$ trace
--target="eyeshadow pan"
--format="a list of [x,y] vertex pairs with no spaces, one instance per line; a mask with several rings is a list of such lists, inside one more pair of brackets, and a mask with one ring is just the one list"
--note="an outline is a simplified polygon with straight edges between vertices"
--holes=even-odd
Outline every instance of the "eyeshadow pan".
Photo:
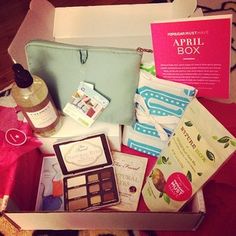
[[100,188],[99,184],[92,184],[94,185],[90,185],[89,188],[89,192],[92,193],[97,192],[101,189]]
[[105,181],[107,182],[103,182],[102,185],[102,189],[105,191],[110,190],[112,187],[112,182],[110,181]]
[[101,172],[101,179],[103,180],[112,178],[111,177],[111,172],[108,170]]
[[86,182],[86,180],[85,175],[80,175],[82,176],[78,176],[70,178],[67,179],[67,186],[68,188],[76,186],[84,185]]
[[100,195],[96,195],[92,197],[91,196],[90,201],[92,205],[95,204],[101,203],[101,196]]
[[90,183],[99,181],[98,180],[98,174],[93,174],[88,176],[88,182]]
[[115,199],[114,193],[112,192],[107,192],[109,193],[105,193],[103,196],[104,203],[105,202],[111,201]]
[[69,210],[72,211],[83,209],[87,207],[88,207],[88,199],[86,198],[79,198],[81,199],[77,199],[75,200],[69,201]]
[[86,186],[82,186],[82,187],[70,189],[68,189],[68,199],[73,199],[71,198],[79,197],[87,195],[87,191]]

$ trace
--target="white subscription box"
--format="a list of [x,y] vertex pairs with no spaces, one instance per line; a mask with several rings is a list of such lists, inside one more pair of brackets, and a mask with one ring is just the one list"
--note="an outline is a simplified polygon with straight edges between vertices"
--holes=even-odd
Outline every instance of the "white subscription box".
[[[79,45],[110,46],[128,48],[152,48],[151,43],[150,23],[159,20],[165,20],[175,18],[181,18],[193,15],[197,4],[197,0],[174,0],[173,2],[156,4],[141,4],[77,7],[60,7],[56,8],[45,0],[32,0],[30,4],[30,8],[23,22],[9,48],[9,53],[13,60],[27,67],[24,49],[25,44],[30,40],[35,39],[42,39]],[[203,219],[205,214],[205,209],[203,196],[201,190],[193,199],[190,211],[174,213],[142,212],[34,212],[3,212],[4,216],[8,218],[21,230],[52,229],[118,229],[163,230],[196,230]],[[153,60],[152,54],[145,54],[143,60]]]

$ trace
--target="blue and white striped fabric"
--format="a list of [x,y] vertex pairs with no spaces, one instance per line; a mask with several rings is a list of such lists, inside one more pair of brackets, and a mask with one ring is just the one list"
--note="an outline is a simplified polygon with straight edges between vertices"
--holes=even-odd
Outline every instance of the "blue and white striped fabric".
[[189,103],[196,95],[197,91],[194,87],[183,84],[165,80],[157,78],[146,70],[141,69],[140,74],[139,85],[137,90],[135,99],[136,105],[136,120],[132,126],[124,126],[123,139],[123,144],[138,151],[140,151],[150,155],[158,157],[162,149],[167,145],[169,138],[173,132]]

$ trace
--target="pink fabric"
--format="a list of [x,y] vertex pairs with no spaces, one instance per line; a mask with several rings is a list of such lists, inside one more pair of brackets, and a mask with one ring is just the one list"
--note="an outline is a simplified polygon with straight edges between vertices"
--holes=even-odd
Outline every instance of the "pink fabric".
[[236,103],[227,104],[221,103],[214,101],[209,100],[204,98],[199,98],[199,100],[208,110],[208,111],[218,119],[218,121],[222,123],[226,129],[228,129],[236,138]]
[[41,170],[42,165],[43,155],[38,149],[35,149],[21,156],[17,162],[13,180],[11,184],[12,187],[10,197],[11,199],[18,208],[23,211],[34,211],[35,207],[38,189]]
[[[200,101],[225,127],[225,128],[229,130],[229,132],[236,137],[236,105],[235,103],[229,104],[225,104],[213,101],[211,101],[207,99],[201,98]],[[236,188],[236,184],[235,179],[236,181],[236,152],[235,154],[231,156],[229,160],[219,169],[213,178],[217,183],[223,183],[229,185],[230,185]]]
[[[33,135],[32,131],[28,124],[18,120],[16,112],[14,108],[2,107],[0,106],[0,153],[1,153],[0,158],[0,197],[3,197],[3,195],[10,195],[13,185],[14,180],[16,177],[16,171],[18,163],[23,155],[30,152],[35,149],[39,147],[41,144]],[[9,142],[6,135],[9,130],[16,130],[25,137],[24,143],[22,143],[19,145],[14,145]],[[14,141],[14,136],[13,139]]]

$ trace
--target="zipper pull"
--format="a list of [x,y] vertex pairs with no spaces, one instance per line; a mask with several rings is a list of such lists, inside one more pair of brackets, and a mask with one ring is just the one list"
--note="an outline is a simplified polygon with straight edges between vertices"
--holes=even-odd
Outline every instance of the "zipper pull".
[[81,49],[79,50],[80,54],[80,58],[81,64],[85,64],[88,58],[88,50],[85,49]]

